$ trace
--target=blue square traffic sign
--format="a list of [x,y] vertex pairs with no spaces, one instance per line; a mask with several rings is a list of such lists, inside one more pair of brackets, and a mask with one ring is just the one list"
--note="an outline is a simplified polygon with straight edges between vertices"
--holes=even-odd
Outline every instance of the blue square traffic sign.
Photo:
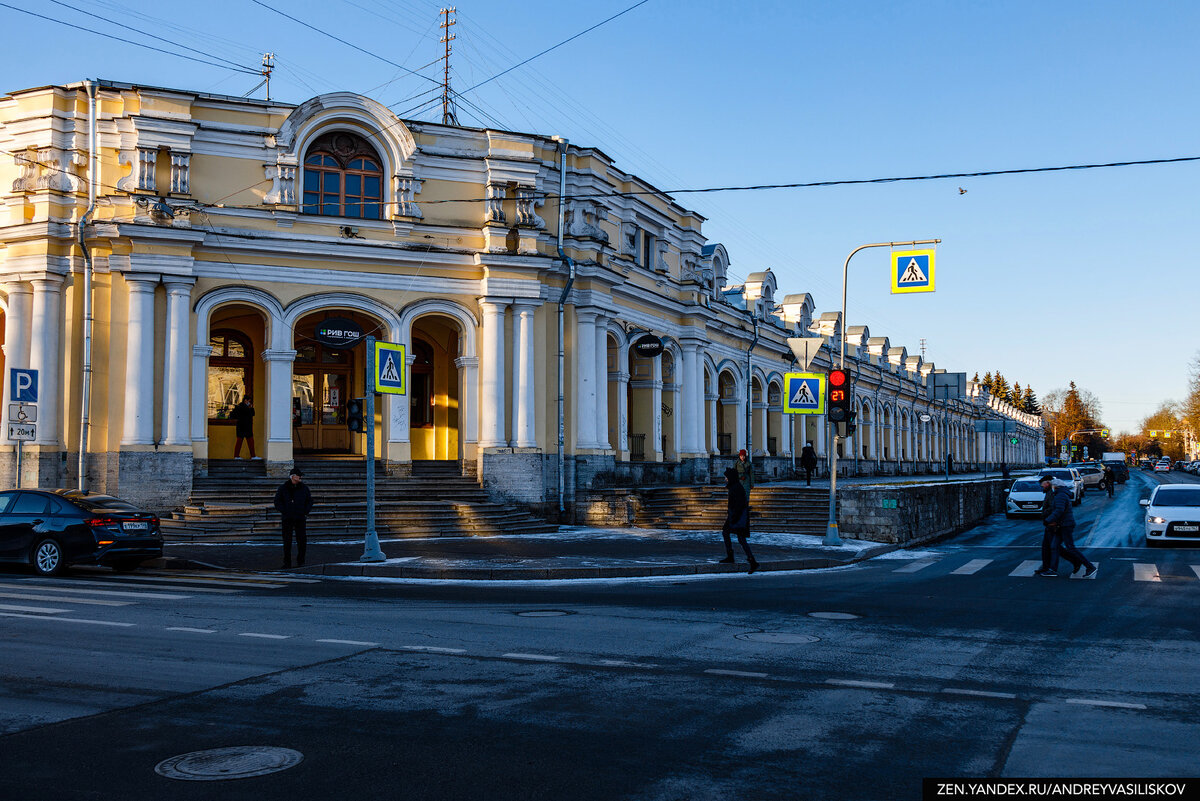
[[10,401],[20,403],[38,403],[38,370],[32,369],[10,368]]

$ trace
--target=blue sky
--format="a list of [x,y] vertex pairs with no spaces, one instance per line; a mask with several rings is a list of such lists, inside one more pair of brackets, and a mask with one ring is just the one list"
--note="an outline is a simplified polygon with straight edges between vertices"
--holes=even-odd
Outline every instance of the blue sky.
[[[596,146],[661,189],[919,175],[1200,155],[1196,54],[1200,5],[1190,2],[762,2],[651,0],[626,15],[465,96],[476,106],[460,106],[460,121],[567,136],[573,143]],[[811,292],[821,312],[839,308],[842,261],[863,242],[939,238],[936,294],[890,295],[885,250],[864,251],[851,262],[848,319],[917,353],[924,337],[928,359],[951,371],[999,371],[1043,395],[1073,380],[1099,397],[1109,427],[1130,430],[1161,401],[1185,396],[1188,362],[1197,353],[1195,251],[1198,163],[884,185],[679,196],[681,202],[707,216],[706,236],[727,245],[737,277],[771,267],[784,293]],[[110,0],[64,0],[69,4],[251,68],[268,49],[278,54],[272,96],[292,103],[335,88],[363,92],[403,112],[419,104],[433,84],[308,30],[247,0],[210,0],[202,6]],[[255,78],[97,38],[0,7],[6,38],[4,90],[101,78],[239,95],[254,87]],[[452,83],[462,90],[636,2],[459,2]],[[438,4],[419,0],[263,0],[269,4],[413,70],[440,56]],[[136,39],[150,40],[45,0],[31,0],[26,9]],[[440,66],[422,72],[440,79]]]

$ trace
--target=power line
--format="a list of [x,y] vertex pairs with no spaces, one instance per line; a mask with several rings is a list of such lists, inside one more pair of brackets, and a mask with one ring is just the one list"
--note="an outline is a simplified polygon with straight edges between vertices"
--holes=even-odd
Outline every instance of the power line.
[[126,28],[129,30],[162,42],[173,45],[203,56],[210,56],[226,63],[237,69],[244,69],[243,65],[229,60],[183,44],[149,32],[118,23],[101,15],[74,6],[60,0],[50,0],[50,2],[104,22]]
[[478,88],[562,46],[647,3],[650,0],[640,0],[640,1],[610,17],[518,63],[464,90],[460,95]]
[[327,31],[312,25],[275,8],[259,0],[250,0],[256,4],[307,28],[337,41],[362,53],[382,61],[410,74],[432,82],[437,83],[436,80],[412,70],[385,57],[354,44]]
[[253,75],[259,75],[257,71],[238,66],[230,67],[228,65],[167,50],[111,34],[106,33],[40,14],[2,2],[0,2],[0,6],[48,21],[100,36],[176,57],[225,69],[231,69]]

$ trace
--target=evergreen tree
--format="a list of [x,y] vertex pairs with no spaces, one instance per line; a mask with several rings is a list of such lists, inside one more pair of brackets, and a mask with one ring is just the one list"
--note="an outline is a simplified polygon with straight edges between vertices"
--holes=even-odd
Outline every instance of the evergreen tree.
[[983,386],[987,389],[989,393],[994,394],[993,389],[994,386],[992,373],[989,371],[984,375],[983,380]]
[[973,380],[972,378],[973,383],[978,384],[980,383],[980,376],[978,372],[977,371],[974,375]]
[[1018,382],[1014,382],[1010,393],[1007,399],[1010,404],[1016,408],[1020,409],[1022,402],[1022,390],[1021,386]]
[[1010,394],[1010,387],[1006,378],[997,371],[993,380],[993,384],[992,395],[1001,399],[1007,400]]
[[1042,411],[1040,407],[1036,396],[1029,385],[1026,385],[1023,392],[1021,408],[1026,412],[1030,414],[1041,414]]

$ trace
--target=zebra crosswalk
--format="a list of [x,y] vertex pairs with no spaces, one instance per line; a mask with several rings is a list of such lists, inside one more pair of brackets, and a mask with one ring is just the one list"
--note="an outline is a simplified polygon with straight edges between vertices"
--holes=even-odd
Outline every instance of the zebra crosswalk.
[[225,596],[260,590],[278,590],[292,585],[319,583],[319,579],[288,576],[282,577],[248,573],[186,573],[145,571],[135,575],[127,574],[114,575],[97,572],[88,577],[49,578],[12,576],[0,576],[0,617],[54,616],[72,612],[78,607],[120,607],[142,604],[164,602],[174,603],[192,598]]
[[[1041,565],[1041,559],[985,558],[966,558],[961,554],[949,554],[936,557],[924,556],[899,567],[890,567],[890,572],[898,574],[929,576],[934,575],[954,576],[1003,575],[1014,578],[1035,578],[1035,572]],[[1098,575],[1137,582],[1161,583],[1165,581],[1200,585],[1200,564],[1162,564],[1121,559],[1101,560],[1092,559],[1101,569]],[[1060,563],[1060,569],[1070,570],[1070,564]]]

